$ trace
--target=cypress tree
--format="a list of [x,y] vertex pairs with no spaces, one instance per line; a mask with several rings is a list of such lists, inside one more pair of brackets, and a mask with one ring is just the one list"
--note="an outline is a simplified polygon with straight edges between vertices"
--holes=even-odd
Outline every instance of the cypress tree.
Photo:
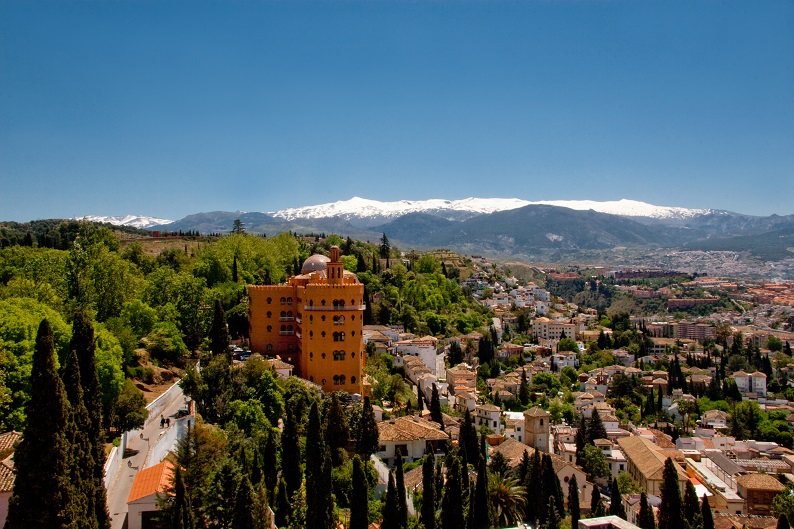
[[238,486],[235,496],[235,504],[233,510],[231,529],[253,529],[255,524],[253,515],[254,511],[252,507],[254,503],[254,491],[248,476],[244,475]]
[[97,527],[95,515],[93,481],[93,452],[91,442],[89,438],[90,424],[88,413],[83,401],[83,391],[80,381],[80,375],[76,351],[70,346],[69,354],[61,374],[69,404],[69,419],[67,429],[67,439],[71,440],[70,448],[72,461],[70,472],[70,481],[74,491],[73,500],[73,507],[77,516],[73,522],[76,527],[88,529]]
[[378,451],[379,445],[379,432],[372,405],[369,397],[364,397],[364,401],[362,414],[362,418],[360,422],[360,429],[356,447],[357,453],[363,457],[368,457]]
[[89,499],[89,506],[93,506],[95,519],[99,529],[110,529],[110,518],[107,506],[106,489],[104,484],[105,440],[102,412],[102,391],[99,381],[96,363],[94,333],[93,327],[87,315],[82,311],[75,314],[73,321],[72,337],[70,347],[76,351],[80,372],[80,382],[83,389],[83,402],[89,417],[88,437],[91,441],[92,453],[92,466],[91,470],[93,486],[93,499]]
[[[709,503],[707,495],[704,495],[701,505],[701,515],[702,519],[703,529],[714,529],[714,522],[712,512]],[[648,529],[654,529],[653,527]]]
[[471,509],[473,512],[472,517],[473,523],[468,526],[468,529],[489,529],[491,526],[491,517],[487,483],[488,477],[485,460],[480,459]]
[[619,490],[617,479],[613,478],[611,489],[610,515],[614,515],[619,517],[623,519],[627,519],[625,509],[622,503],[622,497]]
[[678,483],[678,477],[674,462],[668,457],[665,462],[663,473],[663,482],[661,490],[661,503],[659,511],[659,521],[658,525],[659,529],[679,529],[684,527],[680,491]]
[[588,444],[587,424],[584,416],[581,416],[575,439],[576,447],[576,463],[579,464],[581,463],[580,459],[584,451],[584,447]]
[[789,526],[788,520],[785,514],[781,514],[778,519],[777,526],[776,524],[776,529],[790,529],[790,524]]
[[210,333],[210,350],[213,356],[228,355],[229,349],[229,338],[225,315],[221,303],[219,299],[215,299],[213,318]]
[[530,461],[528,452],[524,449],[521,463],[519,464],[518,473],[518,481],[520,484],[524,484],[526,480],[527,474],[530,468]]
[[460,461],[454,453],[447,456],[447,478],[444,490],[441,509],[441,529],[460,529],[465,527],[465,519],[464,515],[465,511],[463,503],[463,493],[461,485],[461,474]]
[[440,461],[436,464],[435,475],[435,507],[436,511],[440,510],[442,501],[442,493],[444,486],[444,475],[442,471],[442,465]]
[[444,428],[443,419],[441,411],[440,400],[438,390],[436,384],[433,384],[432,388],[430,408],[430,414],[431,420],[435,422],[440,424],[442,429]]
[[592,443],[597,439],[604,439],[608,437],[603,423],[597,410],[593,410],[592,415],[587,428],[587,437],[588,443]]
[[300,487],[302,479],[300,450],[297,421],[292,406],[287,406],[286,415],[282,437],[282,477],[285,483],[287,495],[290,499]]
[[527,380],[526,373],[525,369],[522,369],[521,381],[519,388],[519,402],[524,406],[528,404],[530,395],[529,394],[529,385]]
[[683,500],[683,508],[684,518],[689,525],[689,529],[693,529],[701,525],[701,506],[694,487],[691,482],[692,481],[687,480]]
[[15,453],[15,463],[16,479],[13,493],[9,501],[9,510],[5,528],[10,529],[55,529],[69,526],[76,514],[73,509],[72,496],[74,492],[69,477],[71,462],[70,446],[66,437],[69,411],[69,406],[63,383],[59,377],[56,369],[52,328],[45,318],[38,328],[30,378],[31,395],[26,407],[26,422],[22,439]]
[[559,481],[553,467],[553,462],[551,456],[547,454],[544,454],[542,466],[543,470],[543,476],[542,480],[543,484],[543,497],[554,497],[556,511],[560,516],[564,515],[564,498]]
[[332,460],[333,466],[338,466],[343,462],[345,454],[344,450],[347,446],[349,439],[349,429],[347,420],[336,393],[331,394],[331,401],[326,416],[325,424],[326,438],[331,451]]
[[534,522],[542,517],[540,510],[544,508],[540,499],[544,497],[543,493],[542,470],[542,463],[539,450],[535,450],[532,457],[525,480],[523,484],[527,491],[532,490],[538,492],[528,497],[525,506],[525,520],[528,522]]
[[266,436],[264,446],[261,450],[262,460],[263,478],[266,490],[274,494],[279,484],[278,471],[279,471],[277,454],[278,450],[277,441],[277,435],[276,431],[269,429]]
[[186,489],[180,465],[176,465],[174,475],[174,498],[171,506],[170,521],[170,528],[175,529],[194,529],[194,524],[192,511]]
[[407,529],[408,517],[406,491],[404,481],[403,459],[400,451],[397,451],[397,455],[395,459],[395,482],[397,502],[397,521],[400,529]]
[[381,529],[399,529],[399,524],[398,520],[399,516],[397,505],[397,495],[393,472],[389,470],[389,475],[387,489],[383,506],[381,526]]
[[352,462],[352,489],[350,509],[350,522],[349,529],[367,529],[369,524],[368,519],[368,497],[369,497],[367,480],[364,468],[364,464],[358,456],[354,456]]
[[465,454],[467,462],[475,463],[479,457],[479,445],[477,432],[474,425],[468,408],[465,409],[463,420],[461,424],[459,435],[459,444],[462,448],[462,453]]
[[569,482],[568,493],[568,507],[571,517],[571,529],[578,529],[578,522],[581,515],[580,510],[578,485],[576,477],[574,474]]
[[597,486],[594,486],[591,497],[590,510],[590,518],[597,516],[600,509],[601,497],[600,491]]
[[321,426],[320,415],[316,400],[310,409],[307,431],[312,433],[306,437],[306,467],[305,471],[306,485],[306,526],[321,529],[333,529],[334,525],[333,510],[334,506],[331,488],[331,464],[329,450],[324,438],[324,433]]
[[275,514],[275,523],[277,527],[285,527],[288,523],[290,511],[290,502],[285,481],[283,478],[278,480],[278,485],[276,495],[276,499],[274,508]]
[[641,529],[656,529],[656,526],[653,511],[647,500],[647,495],[645,491],[641,492],[640,505],[640,509],[638,517],[638,524]]
[[428,444],[425,454],[425,458],[422,467],[422,482],[423,486],[422,501],[422,506],[420,516],[420,520],[425,529],[435,529],[435,512],[436,498],[435,494],[434,457],[432,449]]
[[556,500],[554,497],[550,496],[548,500],[547,519],[545,529],[559,529],[560,525],[560,516],[556,508]]

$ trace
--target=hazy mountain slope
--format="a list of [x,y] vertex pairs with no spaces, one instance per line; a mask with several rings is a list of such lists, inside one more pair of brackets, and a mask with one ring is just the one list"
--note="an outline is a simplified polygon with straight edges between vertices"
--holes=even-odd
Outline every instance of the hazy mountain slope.
[[794,258],[794,229],[790,228],[771,231],[766,233],[710,239],[694,242],[686,245],[686,249],[693,250],[748,252],[759,259],[773,261],[788,258]]

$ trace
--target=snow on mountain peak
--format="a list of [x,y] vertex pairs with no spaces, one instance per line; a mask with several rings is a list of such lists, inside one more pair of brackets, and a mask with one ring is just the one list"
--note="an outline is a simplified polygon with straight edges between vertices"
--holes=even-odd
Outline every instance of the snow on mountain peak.
[[479,198],[471,197],[459,200],[434,199],[422,200],[405,200],[384,202],[357,197],[346,200],[312,206],[284,209],[271,214],[289,221],[302,218],[325,218],[339,216],[345,218],[395,218],[409,213],[454,211],[483,214],[514,209],[529,205],[550,205],[579,210],[592,210],[603,213],[634,217],[671,218],[687,218],[708,213],[712,210],[675,207],[657,206],[638,201],[625,199],[614,201],[568,200],[531,201],[514,198]]
[[166,225],[174,222],[173,220],[161,219],[152,217],[136,215],[116,216],[100,216],[89,215],[82,217],[76,217],[77,220],[84,219],[93,222],[100,222],[107,223],[119,226],[121,225],[134,227],[143,229],[158,225]]

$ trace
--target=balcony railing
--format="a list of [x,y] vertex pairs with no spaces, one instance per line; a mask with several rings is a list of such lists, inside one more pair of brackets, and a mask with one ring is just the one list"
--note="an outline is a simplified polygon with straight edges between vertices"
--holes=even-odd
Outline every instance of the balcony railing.
[[294,317],[279,317],[279,321],[288,322],[294,321]]
[[283,336],[294,335],[295,333],[295,331],[280,331],[279,334]]
[[362,304],[358,305],[332,306],[316,306],[304,305],[302,310],[311,311],[362,311],[366,309],[366,304]]

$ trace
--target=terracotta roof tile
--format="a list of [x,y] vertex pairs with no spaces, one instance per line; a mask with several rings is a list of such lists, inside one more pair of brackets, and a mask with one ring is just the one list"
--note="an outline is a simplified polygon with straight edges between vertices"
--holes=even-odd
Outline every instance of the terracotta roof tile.
[[778,492],[784,490],[786,487],[775,478],[768,474],[755,473],[757,474],[749,474],[740,476],[736,478],[738,484],[748,489],[759,490],[774,491]]
[[438,424],[434,422],[425,420],[414,416],[408,417],[399,417],[391,420],[378,423],[380,441],[407,441],[424,439],[427,440],[444,440],[448,439],[448,435],[440,429]]
[[136,476],[128,497],[127,503],[131,503],[156,493],[164,492],[169,488],[173,472],[173,465],[168,461],[163,461],[157,465],[141,470]]
[[9,492],[13,491],[15,476],[12,468],[4,463],[0,463],[0,493],[5,492]]

